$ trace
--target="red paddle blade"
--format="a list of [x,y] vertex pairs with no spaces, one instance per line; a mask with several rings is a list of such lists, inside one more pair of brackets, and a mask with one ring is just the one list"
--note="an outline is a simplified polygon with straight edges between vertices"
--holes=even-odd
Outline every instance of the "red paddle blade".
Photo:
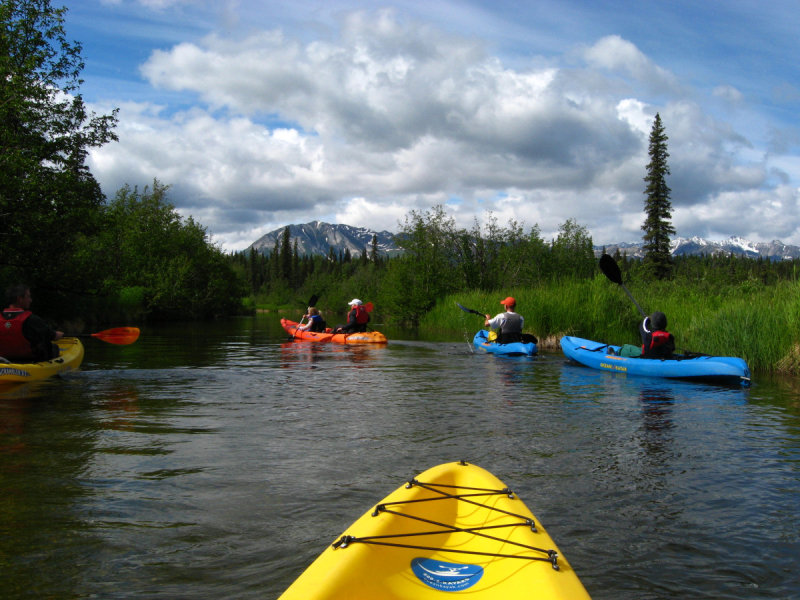
[[374,308],[374,306],[372,302],[368,302],[364,304],[364,307],[367,312],[372,312]]
[[119,345],[126,345],[134,343],[138,338],[140,334],[139,328],[133,327],[119,327],[91,334],[91,336],[106,342]]

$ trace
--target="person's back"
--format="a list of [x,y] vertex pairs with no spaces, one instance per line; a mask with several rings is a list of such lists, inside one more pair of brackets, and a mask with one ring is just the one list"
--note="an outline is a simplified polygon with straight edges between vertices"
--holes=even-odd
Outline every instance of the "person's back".
[[645,318],[641,323],[639,328],[642,341],[642,358],[648,358],[667,359],[672,358],[675,347],[674,338],[672,334],[666,331],[667,323],[666,316],[661,312],[656,311],[650,316]]
[[9,306],[0,313],[0,355],[6,359],[19,362],[37,362],[51,359],[59,356],[59,347],[51,342],[62,337],[63,333],[54,330],[42,319],[29,311],[31,301],[30,288],[22,284],[10,286],[6,293]]
[[509,296],[500,302],[505,308],[505,312],[501,313],[490,319],[490,315],[486,315],[485,325],[493,329],[498,329],[497,334],[496,343],[503,344],[518,342],[522,341],[522,331],[524,323],[524,318],[515,312],[516,302],[514,298]]
[[27,319],[31,316],[31,312],[16,308],[6,308],[0,316],[0,355],[6,359],[15,362],[23,362],[32,361],[34,357],[33,349],[29,341],[25,336],[23,332],[23,328]]
[[325,332],[327,325],[325,321],[317,311],[317,314],[313,314],[310,318],[310,322],[309,331],[314,332]]

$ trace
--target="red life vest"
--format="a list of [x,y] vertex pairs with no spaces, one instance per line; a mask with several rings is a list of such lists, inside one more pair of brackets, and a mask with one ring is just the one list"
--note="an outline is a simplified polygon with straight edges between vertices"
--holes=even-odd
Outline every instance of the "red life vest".
[[23,324],[32,313],[21,309],[11,308],[7,308],[0,315],[0,355],[8,359],[27,359],[33,357],[33,350],[29,342],[23,334],[22,330]]
[[368,323],[370,319],[369,314],[363,306],[360,305],[355,307],[356,314],[355,315],[355,319],[357,324],[362,325]]
[[[665,344],[669,341],[671,333],[661,330],[657,330],[650,333],[650,337],[651,341],[649,350],[655,349]],[[643,353],[647,350],[643,344],[642,349]]]

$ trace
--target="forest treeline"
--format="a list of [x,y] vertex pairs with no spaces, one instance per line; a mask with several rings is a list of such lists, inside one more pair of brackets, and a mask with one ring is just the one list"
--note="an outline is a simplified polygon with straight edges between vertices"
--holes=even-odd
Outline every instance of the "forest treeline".
[[[299,256],[286,227],[281,238],[269,252],[263,253],[251,249],[231,256],[237,272],[248,287],[247,306],[273,308],[302,306],[304,298],[319,294],[322,307],[344,309],[348,300],[355,296],[372,301],[384,321],[404,325],[414,325],[442,299],[457,293],[482,291],[503,294],[510,289],[539,287],[563,281],[591,280],[599,274],[592,238],[586,228],[571,218],[562,224],[554,240],[544,240],[537,225],[526,229],[514,220],[501,227],[490,214],[486,224],[475,219],[471,229],[459,228],[441,205],[427,210],[409,212],[394,238],[404,254],[391,259],[381,256],[373,245],[354,255],[330,250],[326,256]],[[671,276],[666,280],[657,279],[642,261],[616,251],[613,255],[619,264],[625,280],[637,281],[641,284],[682,289],[688,296],[707,290],[735,289],[754,291],[786,281],[796,281],[800,260],[773,261],[763,258],[750,258],[729,254],[673,257]]]

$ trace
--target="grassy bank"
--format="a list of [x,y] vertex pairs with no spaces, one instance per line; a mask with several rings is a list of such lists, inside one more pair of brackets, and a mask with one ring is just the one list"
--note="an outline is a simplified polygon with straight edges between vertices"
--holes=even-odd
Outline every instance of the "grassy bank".
[[[668,316],[670,330],[675,336],[678,349],[718,355],[732,355],[744,358],[753,371],[800,374],[800,282],[784,282],[767,287],[750,281],[736,286],[718,287],[699,282],[691,285],[666,282],[626,285],[647,314],[658,309]],[[419,323],[421,329],[460,336],[465,328],[477,330],[483,325],[480,317],[461,311],[456,304],[494,315],[502,310],[499,301],[508,294],[516,297],[518,310],[525,318],[525,331],[536,334],[546,345],[567,334],[613,343],[639,344],[637,327],[641,318],[636,308],[621,288],[599,273],[593,280],[554,282],[537,287],[488,292],[463,293],[443,299]]]

